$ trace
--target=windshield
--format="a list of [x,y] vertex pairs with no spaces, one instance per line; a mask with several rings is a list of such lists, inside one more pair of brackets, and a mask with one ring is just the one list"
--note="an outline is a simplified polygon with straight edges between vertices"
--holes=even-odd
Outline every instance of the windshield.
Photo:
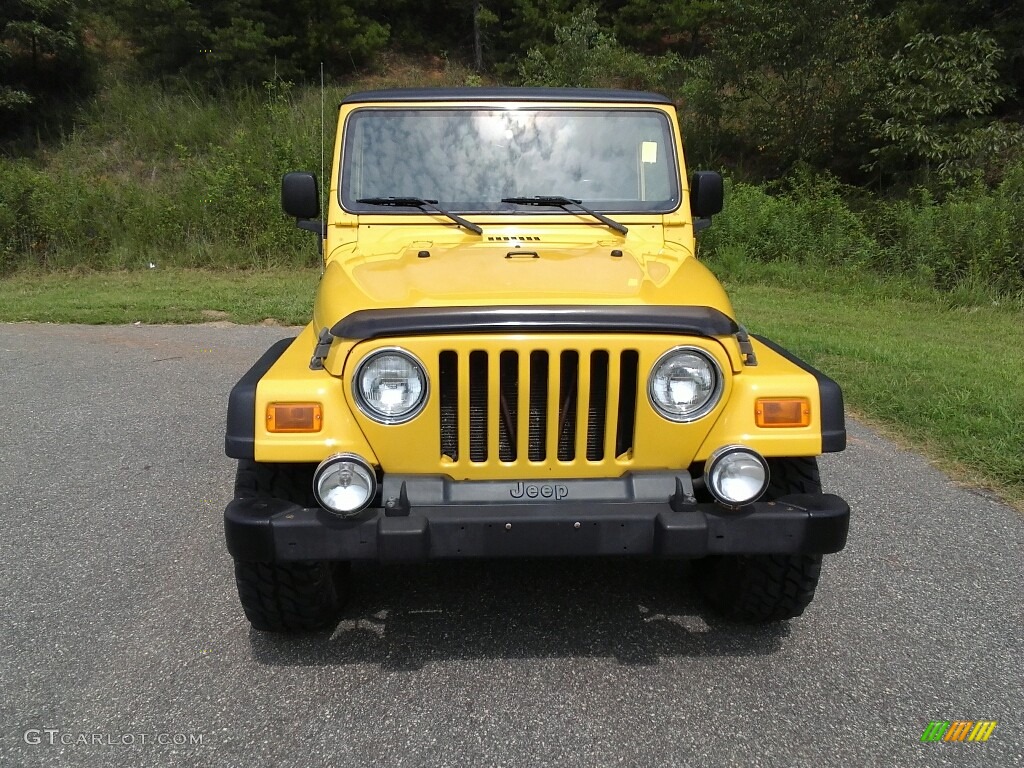
[[528,210],[525,206],[501,200],[510,197],[558,196],[576,199],[593,209],[613,213],[673,211],[679,204],[678,169],[669,121],[664,113],[650,109],[570,109],[530,108],[483,109],[462,107],[441,109],[403,108],[363,108],[352,113],[345,128],[340,202],[348,211],[380,213],[382,208],[357,201],[365,198],[412,197],[435,201],[445,209],[463,212]]

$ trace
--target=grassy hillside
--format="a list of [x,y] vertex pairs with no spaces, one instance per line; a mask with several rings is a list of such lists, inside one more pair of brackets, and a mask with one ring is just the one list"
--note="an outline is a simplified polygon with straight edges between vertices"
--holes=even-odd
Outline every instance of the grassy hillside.
[[[307,238],[281,214],[278,201],[280,175],[288,170],[320,170],[321,104],[325,111],[327,143],[331,143],[336,105],[349,91],[372,87],[479,83],[477,76],[441,60],[414,62],[397,60],[384,69],[389,75],[368,77],[324,93],[277,80],[260,89],[241,89],[215,97],[199,91],[165,91],[155,84],[113,79],[82,112],[64,140],[25,159],[0,158],[0,276],[22,271],[141,269],[152,263],[165,267],[237,269],[313,266],[316,258]],[[902,200],[886,200],[806,172],[770,187],[738,184],[730,188],[726,210],[702,242],[703,254],[731,265],[799,264],[809,269],[909,276],[920,284],[980,301],[1022,304],[1024,272],[1024,166],[1010,168],[997,188],[966,187],[938,202],[923,192]]]
[[0,276],[21,270],[138,269],[154,263],[166,266],[245,269],[313,265],[315,257],[309,242],[279,210],[280,175],[290,170],[320,171],[321,107],[323,103],[327,144],[333,141],[337,105],[347,93],[365,88],[417,85],[460,85],[473,78],[467,71],[438,59],[425,69],[401,60],[386,68],[389,76],[367,76],[347,87],[297,88],[284,81],[269,82],[262,90],[240,89],[214,96],[200,91],[167,91],[153,83],[114,79],[78,116],[73,131],[55,146],[43,147],[34,158],[0,158]]

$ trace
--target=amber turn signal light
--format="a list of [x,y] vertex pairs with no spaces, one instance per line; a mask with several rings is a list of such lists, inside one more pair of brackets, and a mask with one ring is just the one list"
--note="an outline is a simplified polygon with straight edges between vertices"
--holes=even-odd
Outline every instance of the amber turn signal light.
[[810,404],[808,398],[761,398],[755,402],[755,422],[758,427],[807,427],[810,423]]
[[320,403],[272,403],[267,406],[266,417],[267,431],[280,433],[285,432],[319,432],[322,424],[322,411]]

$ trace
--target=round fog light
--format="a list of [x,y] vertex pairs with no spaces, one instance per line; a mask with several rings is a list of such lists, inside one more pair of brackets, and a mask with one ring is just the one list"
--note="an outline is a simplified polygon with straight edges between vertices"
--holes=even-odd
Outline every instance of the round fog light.
[[371,467],[359,457],[351,454],[343,454],[330,457],[319,465],[314,475],[313,485],[316,498],[322,507],[335,514],[345,517],[354,516],[370,504],[376,494],[377,484],[375,475]]
[[713,453],[706,463],[704,475],[706,487],[719,503],[730,508],[737,508],[756,501],[767,488],[770,477],[766,460],[755,452],[742,446],[734,445],[720,448]]

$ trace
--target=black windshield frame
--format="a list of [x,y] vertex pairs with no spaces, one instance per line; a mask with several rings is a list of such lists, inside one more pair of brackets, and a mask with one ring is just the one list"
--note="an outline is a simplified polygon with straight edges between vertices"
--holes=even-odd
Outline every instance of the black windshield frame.
[[[638,115],[657,118],[661,133],[658,152],[664,152],[664,183],[667,188],[665,196],[656,200],[618,200],[582,198],[586,205],[602,213],[613,215],[669,214],[678,210],[682,199],[682,184],[674,123],[664,111],[658,108],[639,106],[627,108],[607,106],[586,107],[543,105],[525,107],[520,104],[495,103],[475,105],[382,106],[376,105],[355,108],[347,117],[343,129],[342,156],[338,168],[338,201],[345,212],[362,215],[398,215],[423,214],[423,210],[413,207],[392,207],[382,211],[380,207],[357,203],[356,199],[369,196],[365,192],[353,194],[352,179],[353,127],[364,117],[397,112],[406,114],[444,115],[450,113],[498,113],[563,114],[576,116],[584,114],[600,121],[603,117]],[[566,216],[566,211],[556,208],[548,209],[504,203],[495,195],[496,199],[480,201],[442,200],[441,204],[448,210],[459,213],[522,216]],[[409,190],[400,189],[402,182],[395,182],[395,188],[386,190],[388,194],[396,196],[414,196]],[[543,194],[562,195],[566,191],[557,189],[544,189]]]

